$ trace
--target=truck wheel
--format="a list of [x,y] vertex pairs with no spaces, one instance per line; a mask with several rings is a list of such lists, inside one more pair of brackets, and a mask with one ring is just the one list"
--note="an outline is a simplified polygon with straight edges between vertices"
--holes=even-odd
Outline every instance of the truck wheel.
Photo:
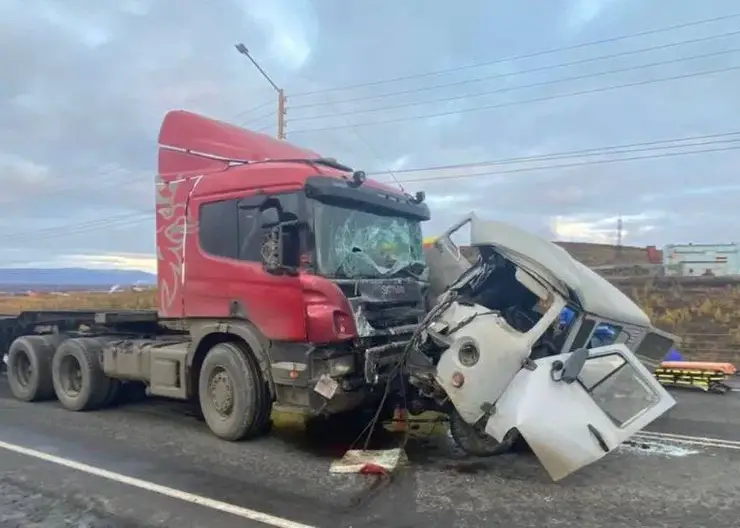
[[82,411],[93,410],[102,406],[110,390],[111,380],[105,375],[99,362],[99,351],[91,339],[68,339],[61,344],[54,355],[52,363],[52,374],[54,389],[62,406],[71,411]]
[[8,355],[7,373],[9,385],[12,393],[17,399],[28,402],[47,400],[53,398],[54,392],[51,370],[51,361],[54,351],[52,346],[39,336],[23,336],[18,338],[11,344]]
[[220,438],[230,441],[236,441],[265,434],[269,429],[270,409],[271,405],[264,381],[256,361],[249,352],[236,343],[227,342],[215,345],[206,355],[199,374],[199,400],[204,419],[213,433]]
[[513,446],[517,439],[518,433],[510,434],[501,442],[479,430],[478,428],[465,422],[456,410],[453,410],[450,415],[449,422],[450,432],[453,439],[457,446],[461,448],[467,454],[478,457],[489,457],[504,454],[512,450]]

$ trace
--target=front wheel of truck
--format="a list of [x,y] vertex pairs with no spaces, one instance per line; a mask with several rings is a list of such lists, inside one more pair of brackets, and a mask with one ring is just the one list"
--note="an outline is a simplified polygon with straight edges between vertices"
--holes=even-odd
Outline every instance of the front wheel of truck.
[[257,362],[246,347],[234,342],[218,343],[208,352],[203,362],[199,375],[199,401],[204,420],[216,436],[227,441],[237,441],[262,435],[269,431],[271,400]]

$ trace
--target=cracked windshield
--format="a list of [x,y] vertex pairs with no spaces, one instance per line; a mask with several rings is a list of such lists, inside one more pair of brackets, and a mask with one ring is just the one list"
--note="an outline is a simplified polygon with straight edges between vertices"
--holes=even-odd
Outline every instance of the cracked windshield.
[[426,273],[426,267],[423,255],[421,226],[418,221],[401,217],[385,216],[361,210],[355,210],[324,203],[317,203],[316,214],[317,249],[319,268],[324,275],[345,278],[371,278],[408,276],[421,279]]

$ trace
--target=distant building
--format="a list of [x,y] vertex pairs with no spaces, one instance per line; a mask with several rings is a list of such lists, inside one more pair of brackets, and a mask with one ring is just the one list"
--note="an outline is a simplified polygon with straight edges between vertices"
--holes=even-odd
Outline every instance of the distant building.
[[663,250],[663,264],[666,275],[695,276],[717,276],[740,275],[740,245],[733,243],[728,244],[673,244],[665,246]]

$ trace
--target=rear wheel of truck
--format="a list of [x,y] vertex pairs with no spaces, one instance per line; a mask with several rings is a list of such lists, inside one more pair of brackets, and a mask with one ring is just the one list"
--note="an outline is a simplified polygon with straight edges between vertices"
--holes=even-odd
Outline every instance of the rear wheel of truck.
[[237,343],[228,342],[215,345],[206,355],[199,374],[199,401],[204,420],[215,435],[224,440],[237,441],[262,435],[269,431],[271,400],[257,362],[247,348]]
[[54,392],[51,369],[51,362],[54,350],[41,336],[24,336],[18,338],[11,344],[8,355],[7,370],[8,380],[11,391],[17,399],[28,402],[47,400],[53,398]]
[[71,411],[84,411],[96,409],[104,405],[109,394],[112,380],[106,376],[99,361],[99,351],[95,341],[88,339],[68,339],[60,345],[54,355],[52,363],[52,378],[55,392],[62,406]]
[[506,435],[502,443],[490,436],[476,426],[469,424],[468,425],[455,409],[450,413],[449,420],[450,433],[456,445],[467,454],[478,457],[488,457],[500,455],[510,452],[513,448],[519,436],[518,432],[513,431]]

